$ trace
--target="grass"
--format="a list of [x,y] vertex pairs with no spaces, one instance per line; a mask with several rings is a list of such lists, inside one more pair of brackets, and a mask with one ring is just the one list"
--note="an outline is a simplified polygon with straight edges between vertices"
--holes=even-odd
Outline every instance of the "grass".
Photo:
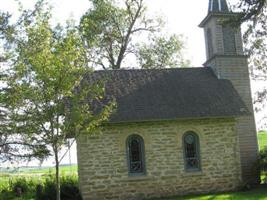
[[222,194],[206,195],[195,196],[179,197],[166,198],[156,199],[150,199],[153,200],[267,200],[267,189],[265,188],[261,188],[257,189],[254,189],[249,191],[243,192],[226,193]]

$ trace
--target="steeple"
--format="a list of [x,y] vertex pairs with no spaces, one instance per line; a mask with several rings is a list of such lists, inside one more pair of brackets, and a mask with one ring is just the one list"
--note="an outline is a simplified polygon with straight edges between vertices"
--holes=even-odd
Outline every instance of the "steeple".
[[209,0],[209,7],[208,12],[222,12],[226,13],[230,11],[229,10],[226,0]]
[[258,148],[255,122],[252,102],[251,91],[247,58],[243,51],[243,45],[241,32],[241,28],[231,26],[227,21],[234,19],[242,13],[237,13],[229,11],[226,0],[209,0],[209,8],[207,16],[202,21],[200,25],[204,30],[205,37],[207,61],[205,62],[204,66],[212,69],[217,78],[230,80],[232,84],[251,113],[249,116],[240,117],[237,121],[236,129],[239,136],[239,147],[241,159],[242,177],[244,183],[254,184],[259,181],[259,175],[257,170],[253,170],[257,159]]
[[240,27],[233,27],[228,24],[223,22],[230,20],[241,14],[239,13],[230,12],[226,0],[209,0],[209,8],[208,13],[204,20],[200,23],[200,27],[204,28],[206,45],[206,50],[207,60],[211,59],[216,55],[244,55],[243,49],[242,38]]

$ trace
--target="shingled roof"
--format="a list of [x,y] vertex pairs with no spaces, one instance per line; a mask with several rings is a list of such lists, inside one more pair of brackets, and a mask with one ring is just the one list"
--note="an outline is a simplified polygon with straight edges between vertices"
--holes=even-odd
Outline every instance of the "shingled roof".
[[191,118],[235,117],[249,114],[244,104],[236,91],[233,87],[230,81],[217,79],[212,70],[209,68],[200,67],[202,68],[183,68],[161,69],[149,69],[117,70],[97,71],[85,77],[86,83],[89,84],[93,81],[104,79],[106,80],[105,86],[106,90],[106,99],[116,98],[117,108],[110,118],[110,122],[136,122],[160,120],[167,120]]

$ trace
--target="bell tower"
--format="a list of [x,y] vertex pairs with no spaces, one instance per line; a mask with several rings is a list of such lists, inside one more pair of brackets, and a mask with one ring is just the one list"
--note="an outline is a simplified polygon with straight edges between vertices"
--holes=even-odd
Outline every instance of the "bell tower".
[[243,182],[252,184],[259,182],[259,175],[257,170],[255,170],[254,165],[257,159],[258,150],[258,146],[256,128],[252,100],[251,90],[247,58],[243,51],[243,45],[241,31],[240,27],[234,27],[226,22],[238,16],[240,14],[238,13],[231,12],[227,4],[226,0],[209,0],[209,5],[208,14],[200,24],[199,26],[204,29],[206,49],[206,56],[207,60],[203,66],[212,68],[214,72],[219,79],[226,79],[230,80],[249,110],[251,114],[249,116],[239,117],[237,120],[237,130],[239,138],[241,161],[242,175]]

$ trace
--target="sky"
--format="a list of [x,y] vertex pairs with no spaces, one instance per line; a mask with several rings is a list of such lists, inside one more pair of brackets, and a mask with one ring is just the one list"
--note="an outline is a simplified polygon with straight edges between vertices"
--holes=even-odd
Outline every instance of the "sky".
[[[197,26],[207,14],[208,8],[208,0],[146,0],[149,15],[162,15],[166,21],[166,30],[170,33],[182,34],[184,36],[186,43],[185,57],[189,59],[193,67],[201,67],[206,60],[204,38],[204,34],[202,29]],[[62,23],[71,17],[78,22],[80,18],[90,6],[89,0],[49,0],[50,3],[53,7],[53,17],[56,23]],[[15,0],[0,0],[0,9],[16,14]],[[263,86],[267,82],[256,83],[258,82],[252,82],[252,88],[254,92]],[[20,0],[26,8],[30,8],[34,4],[35,0]],[[74,145],[71,151],[72,162],[76,162],[76,146]],[[263,113],[255,114],[258,122]],[[63,163],[68,163],[69,161],[68,155],[63,161]],[[51,160],[49,160],[43,164],[46,165],[51,165]],[[234,4],[237,0],[228,0],[229,3]]]
[[[168,32],[172,33],[183,34],[185,38],[187,45],[186,57],[190,59],[193,66],[201,66],[203,62],[204,64],[205,58],[204,37],[202,29],[197,26],[206,15],[208,8],[208,0],[187,1],[177,0],[145,0],[148,8],[148,14],[153,16],[156,15],[161,15],[168,22],[166,23]],[[90,5],[89,0],[48,0],[53,7],[53,17],[55,21],[61,23],[70,18],[71,17],[78,22],[82,14],[86,12]],[[15,0],[0,0],[0,9],[7,10],[13,14],[16,9],[15,4]],[[30,8],[34,4],[35,0],[21,0],[26,8]]]

